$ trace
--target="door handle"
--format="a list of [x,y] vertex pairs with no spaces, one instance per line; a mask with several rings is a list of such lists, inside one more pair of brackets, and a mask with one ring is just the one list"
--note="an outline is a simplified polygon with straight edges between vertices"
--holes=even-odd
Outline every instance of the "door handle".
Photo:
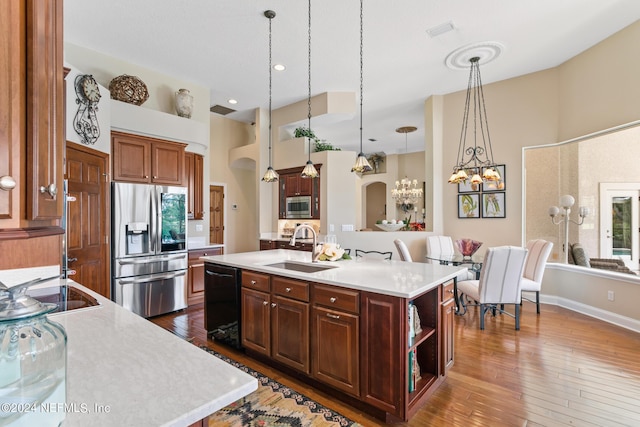
[[69,258],[68,257],[67,262],[73,262],[77,261],[77,258],[73,257],[75,258]]

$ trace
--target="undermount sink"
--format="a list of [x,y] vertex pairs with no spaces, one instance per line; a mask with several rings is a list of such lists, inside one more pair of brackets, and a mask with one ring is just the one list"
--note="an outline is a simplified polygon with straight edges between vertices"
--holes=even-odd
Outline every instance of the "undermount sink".
[[270,264],[264,266],[270,267],[279,268],[287,270],[291,270],[308,273],[312,273],[326,270],[335,268],[338,266],[322,265],[307,263],[303,263],[288,261],[281,262]]

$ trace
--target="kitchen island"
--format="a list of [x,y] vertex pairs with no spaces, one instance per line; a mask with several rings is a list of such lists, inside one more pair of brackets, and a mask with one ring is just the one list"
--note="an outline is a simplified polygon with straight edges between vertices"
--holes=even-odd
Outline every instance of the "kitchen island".
[[67,332],[67,411],[63,427],[93,426],[189,426],[257,389],[256,379],[186,341],[78,284],[71,284],[99,300],[100,306],[51,314],[50,319],[61,324]]
[[[205,282],[207,269],[223,267],[237,269],[236,278],[240,296],[239,334],[241,343],[248,355],[269,363],[346,402],[386,421],[407,420],[425,403],[433,392],[446,378],[447,371],[453,363],[454,280],[465,269],[460,267],[386,260],[359,259],[311,263],[311,253],[292,250],[278,249],[205,257]],[[215,292],[215,283],[205,288],[205,323],[209,306],[208,288]]]

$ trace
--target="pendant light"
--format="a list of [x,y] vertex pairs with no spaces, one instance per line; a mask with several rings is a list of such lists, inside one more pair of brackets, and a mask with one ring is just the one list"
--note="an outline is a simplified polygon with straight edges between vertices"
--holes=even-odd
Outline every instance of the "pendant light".
[[[455,184],[469,180],[473,184],[480,184],[484,181],[498,181],[502,179],[496,169],[496,165],[493,159],[493,155],[487,120],[483,89],[481,79],[479,65],[480,58],[475,56],[470,59],[470,70],[464,110],[462,127],[456,164],[454,165],[453,172],[448,182]],[[471,101],[473,104],[473,141],[468,146],[466,141]],[[482,141],[479,146],[478,133],[480,133]]]
[[[311,0],[308,0],[308,129],[311,130]],[[310,158],[311,150],[311,138],[308,137],[308,160],[302,172],[301,177],[304,178],[315,178],[319,175]]]
[[363,0],[360,0],[360,150],[355,163],[350,172],[363,173],[373,170],[363,152],[363,101]]
[[272,161],[272,31],[271,27],[272,19],[277,15],[273,10],[266,10],[263,15],[269,19],[269,122],[268,133],[269,165],[266,172],[261,180],[269,183],[278,181],[279,177],[278,173],[271,167]]

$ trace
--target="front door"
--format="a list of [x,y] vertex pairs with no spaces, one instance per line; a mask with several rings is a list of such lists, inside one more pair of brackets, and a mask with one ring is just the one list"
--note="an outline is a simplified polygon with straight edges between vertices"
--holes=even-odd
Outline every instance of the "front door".
[[601,184],[601,222],[600,226],[601,234],[601,258],[621,258],[631,270],[637,271],[639,267],[640,241],[639,234],[640,212],[639,208],[640,184]]
[[109,262],[107,232],[107,225],[109,221],[109,201],[107,188],[108,155],[101,152],[68,142],[66,153],[66,177],[68,181],[68,195],[76,201],[69,201],[67,205],[67,248],[68,268],[76,272],[69,278],[110,299]]
[[210,243],[224,244],[224,187],[222,186],[210,185],[210,207],[209,211],[210,219]]

